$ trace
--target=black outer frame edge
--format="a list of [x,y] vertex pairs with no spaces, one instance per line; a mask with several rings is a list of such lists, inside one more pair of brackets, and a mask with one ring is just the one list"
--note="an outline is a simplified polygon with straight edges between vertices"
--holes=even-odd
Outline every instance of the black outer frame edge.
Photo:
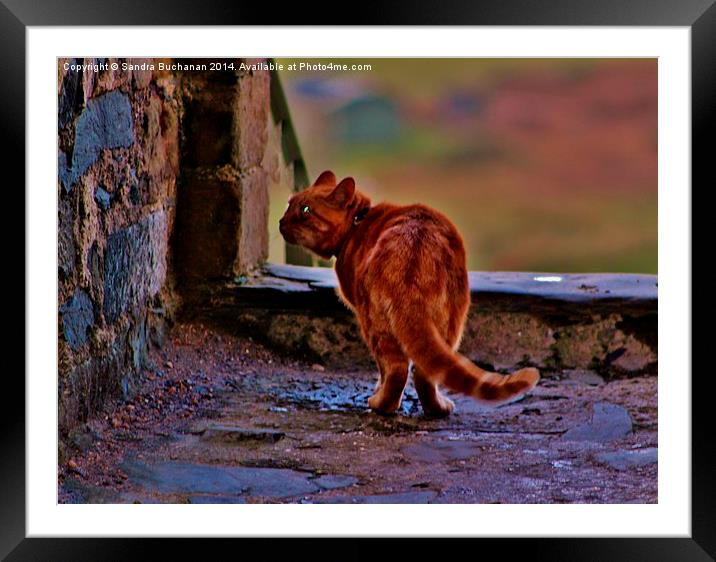
[[393,539],[377,538],[335,538],[321,539],[320,545],[310,538],[293,538],[273,539],[261,538],[233,539],[114,539],[68,539],[25,539],[6,560],[10,562],[32,560],[56,560],[78,562],[95,562],[99,560],[165,560],[173,553],[181,554],[182,559],[209,560],[212,554],[225,554],[232,547],[239,557],[242,552],[260,553],[261,560],[281,559],[292,560],[328,560],[355,561],[375,558],[379,560],[404,560],[434,558],[459,557],[466,552],[479,553],[480,558],[526,555],[531,560],[556,562],[565,561],[613,562],[623,560],[631,562],[650,561],[707,562],[712,560],[695,541],[687,538],[623,539],[591,538],[535,539],[451,539],[426,537]]
[[[414,0],[373,5],[358,5],[351,13],[351,25],[556,25],[587,26],[591,25],[690,26],[714,0],[600,0],[505,0],[486,2],[470,0],[450,0],[439,2],[432,0]],[[346,25],[339,18],[335,3],[312,3],[313,12],[309,12],[306,3],[282,3],[280,9],[267,10],[262,2],[238,2],[231,0],[216,0],[198,3],[194,0],[154,0],[150,8],[144,0],[115,0],[111,2],[87,0],[57,0],[2,0],[25,25],[244,25],[249,22],[256,25]]]
[[[709,143],[712,139],[716,117],[716,39],[716,5],[713,0],[645,0],[592,2],[581,0],[504,0],[484,6],[467,0],[449,4],[407,3],[368,13],[356,13],[357,23],[369,24],[468,25],[647,25],[692,26],[692,183],[712,187],[716,182]],[[25,163],[25,25],[184,25],[241,24],[248,21],[276,25],[283,21],[294,24],[308,15],[304,7],[288,7],[266,19],[266,10],[229,1],[218,1],[211,9],[190,0],[159,0],[150,7],[138,0],[116,0],[112,3],[87,0],[53,2],[46,0],[23,4],[21,0],[4,0],[0,5],[0,60],[2,65],[5,101],[0,107],[1,129],[12,142],[5,145],[4,161]],[[692,478],[692,538],[470,539],[449,542],[450,550],[461,547],[460,542],[480,540],[479,549],[531,552],[546,560],[716,560],[716,490],[713,441],[703,428],[712,427],[710,373],[699,376],[695,371],[692,381],[693,411],[692,425],[693,431]],[[81,560],[146,558],[154,548],[165,556],[172,549],[204,554],[213,547],[224,545],[225,539],[177,539],[170,544],[164,539],[25,539],[25,463],[24,400],[5,400],[0,459],[0,487],[3,491],[0,506],[0,558],[15,548],[8,560]],[[357,553],[370,554],[373,546],[405,556],[413,549],[420,554],[442,545],[439,539],[427,544],[421,539],[390,541],[383,539],[341,539],[337,544],[350,560]],[[295,556],[308,539],[243,539],[270,552],[284,548]],[[5,376],[4,396],[24,396],[24,383],[19,377]],[[25,185],[25,166],[6,166],[6,174],[14,177],[5,185]],[[694,351],[708,349],[709,331],[692,330]],[[692,224],[694,251],[699,243],[710,240],[711,232]],[[707,294],[694,283],[691,301],[706,302]],[[330,11],[308,23],[313,26],[334,18]],[[706,268],[693,261],[693,279],[700,279],[696,272]],[[23,293],[25,297],[25,255],[17,263],[23,263]],[[310,549],[312,560],[321,555]],[[706,274],[707,280],[716,281],[713,274]]]
[[[0,67],[2,74],[0,113],[0,130],[5,140],[2,153],[4,193],[11,199],[3,201],[3,207],[8,211],[1,223],[4,252],[12,250],[15,255],[4,255],[5,263],[14,265],[11,273],[6,276],[5,283],[11,280],[15,288],[6,290],[11,297],[4,302],[23,311],[18,310],[12,324],[6,326],[11,334],[5,342],[6,360],[2,375],[2,406],[0,410],[0,526],[0,558],[7,554],[25,535],[25,378],[19,374],[25,372],[25,328],[26,276],[25,247],[17,242],[20,228],[24,239],[26,231],[25,212],[25,25],[0,3]],[[19,295],[24,297],[20,303]],[[12,217],[20,220],[8,220]]]
[[[716,278],[707,261],[697,257],[702,256],[708,258],[713,252],[704,253],[704,244],[712,245],[713,235],[709,220],[695,221],[696,209],[705,214],[710,210],[704,203],[704,191],[716,185],[716,174],[712,147],[716,130],[716,3],[713,3],[694,23],[691,30],[692,78],[692,187],[691,191],[692,227],[692,253],[691,258],[692,290],[692,330],[692,538],[716,559],[716,445],[710,429],[714,427],[713,415],[714,378],[706,367],[708,358],[704,357],[712,348],[711,331],[704,328],[707,324],[706,314],[711,314],[714,308],[701,306],[693,307],[693,303],[708,303],[708,287],[713,286]],[[694,196],[698,188],[701,194],[701,207],[694,205]],[[697,316],[704,322],[696,323]],[[704,278],[711,283],[703,283]]]

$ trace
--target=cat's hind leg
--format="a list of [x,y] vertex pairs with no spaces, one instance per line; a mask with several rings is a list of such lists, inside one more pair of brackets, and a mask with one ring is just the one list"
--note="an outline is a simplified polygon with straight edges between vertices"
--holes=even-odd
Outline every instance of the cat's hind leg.
[[408,359],[397,340],[388,332],[373,333],[369,341],[371,350],[378,364],[380,372],[380,380],[375,392],[368,400],[369,407],[377,412],[387,414],[396,412],[400,407],[403,394],[408,378]]
[[432,382],[422,374],[418,368],[411,362],[413,378],[413,382],[424,412],[425,416],[438,418],[447,416],[454,410],[454,404],[452,400],[445,396],[440,392],[436,383]]
[[[454,408],[454,402],[442,393],[437,384],[424,375],[411,359],[410,365],[413,376],[413,382],[424,412],[425,416],[437,418],[445,417],[451,414]],[[455,310],[453,315],[446,318],[440,318],[444,323],[442,327],[447,336],[446,341],[456,351],[462,336],[462,329],[466,314],[467,305],[462,305],[462,312]]]

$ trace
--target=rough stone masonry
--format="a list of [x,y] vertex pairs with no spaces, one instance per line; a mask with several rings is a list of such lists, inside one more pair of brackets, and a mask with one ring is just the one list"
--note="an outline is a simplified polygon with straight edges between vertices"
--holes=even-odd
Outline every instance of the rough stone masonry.
[[75,428],[111,398],[131,395],[138,382],[139,372],[148,366],[148,345],[161,345],[165,323],[173,318],[183,299],[191,299],[193,286],[210,278],[243,275],[267,258],[268,185],[285,177],[280,144],[280,123],[274,125],[270,110],[270,77],[267,70],[186,72],[142,65],[142,59],[59,59],[58,66],[58,314],[60,451]]

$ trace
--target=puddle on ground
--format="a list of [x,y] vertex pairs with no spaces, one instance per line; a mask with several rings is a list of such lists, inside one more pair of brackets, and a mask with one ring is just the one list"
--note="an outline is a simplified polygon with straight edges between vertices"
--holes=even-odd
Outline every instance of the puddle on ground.
[[[288,404],[307,409],[322,411],[360,412],[368,410],[368,400],[375,390],[375,382],[359,378],[349,378],[345,376],[336,376],[329,381],[321,380],[298,380],[288,377],[282,378],[280,373],[270,379],[264,376],[244,375],[240,379],[232,380],[230,384],[231,388],[241,391],[254,391],[259,390],[274,399],[281,407]],[[412,386],[408,385],[403,396],[401,407],[397,413],[404,415],[413,415],[422,413],[417,394]]]

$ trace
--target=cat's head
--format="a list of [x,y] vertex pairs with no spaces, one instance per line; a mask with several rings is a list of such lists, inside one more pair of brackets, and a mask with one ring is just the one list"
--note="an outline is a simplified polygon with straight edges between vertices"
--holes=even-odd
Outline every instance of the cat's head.
[[311,187],[292,196],[289,200],[287,209],[279,222],[279,230],[287,242],[305,247],[324,258],[329,258],[338,253],[346,235],[353,226],[357,214],[370,207],[370,199],[356,188],[354,179],[349,177],[338,183],[333,172],[325,171],[317,179]]

